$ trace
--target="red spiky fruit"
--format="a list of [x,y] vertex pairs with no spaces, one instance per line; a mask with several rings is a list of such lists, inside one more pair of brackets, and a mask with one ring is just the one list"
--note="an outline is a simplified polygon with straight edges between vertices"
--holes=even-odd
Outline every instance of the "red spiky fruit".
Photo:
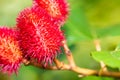
[[45,64],[51,63],[53,61],[53,57],[54,59],[58,54],[60,50],[60,48],[62,44],[63,43],[61,43],[64,38],[62,33],[58,26],[59,25],[55,23],[56,21],[52,19],[51,18],[46,12],[43,8],[34,6],[32,8],[28,8],[22,11],[19,15],[17,19],[17,27],[19,28],[20,32],[20,47],[21,47],[25,57],[29,57],[37,59],[40,63]]
[[17,39],[17,31],[15,31],[15,30],[4,27],[1,27],[0,30],[0,66],[2,71],[5,72],[12,73],[13,72],[17,72],[18,69],[20,65],[20,63],[22,59],[22,53],[21,53]]
[[40,7],[41,7],[46,10],[47,13],[51,16],[62,22],[64,22],[66,20],[68,13],[68,4],[66,0],[34,0],[34,4],[39,6]]

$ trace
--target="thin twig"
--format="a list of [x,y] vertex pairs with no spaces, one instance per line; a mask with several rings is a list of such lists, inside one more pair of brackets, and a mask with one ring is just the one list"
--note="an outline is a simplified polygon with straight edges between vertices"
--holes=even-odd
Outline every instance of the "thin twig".
[[95,45],[96,51],[101,51],[100,41],[97,39],[95,41],[94,39],[94,43]]
[[[107,68],[103,61],[101,61],[100,64],[101,68],[99,72],[99,74],[100,76],[102,72],[106,72],[107,70]],[[94,41],[95,46],[97,52],[98,50],[98,52],[102,50],[101,49],[100,40],[97,39],[95,40]]]
[[74,60],[71,52],[67,45],[66,40],[63,41],[63,46],[65,53],[67,57],[67,61],[68,60],[71,67],[75,67],[76,65],[75,66],[75,61]]

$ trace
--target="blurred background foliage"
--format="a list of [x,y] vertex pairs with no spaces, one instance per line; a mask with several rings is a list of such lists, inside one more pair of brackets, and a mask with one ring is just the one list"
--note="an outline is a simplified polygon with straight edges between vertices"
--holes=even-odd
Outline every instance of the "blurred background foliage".
[[[67,41],[70,48],[73,53],[73,55],[75,59],[77,65],[81,67],[93,69],[99,69],[100,67],[99,63],[93,59],[90,55],[91,51],[95,51],[94,41],[95,39],[99,39],[101,43],[102,50],[111,51],[115,49],[116,47],[120,42],[120,17],[120,0],[68,0],[68,1],[70,4],[70,14],[68,19],[66,23],[62,28],[64,30]],[[108,77],[103,77],[91,76],[80,78],[78,77],[76,73],[68,71],[54,71],[39,69],[35,67],[31,66],[27,66],[22,65],[17,76],[14,73],[12,76],[8,76],[4,74],[0,73],[0,80],[116,80],[116,79]],[[0,25],[8,26],[12,27],[15,26],[16,22],[16,18],[19,12],[25,8],[31,6],[32,2],[32,0],[0,0]],[[62,55],[58,56],[59,59],[65,62],[67,62],[66,58],[64,54],[60,54]],[[113,69],[109,68],[112,70],[116,70],[118,69]]]

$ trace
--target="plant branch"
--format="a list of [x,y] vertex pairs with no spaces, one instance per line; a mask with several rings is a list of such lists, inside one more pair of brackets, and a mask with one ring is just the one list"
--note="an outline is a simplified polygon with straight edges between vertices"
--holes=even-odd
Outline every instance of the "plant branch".
[[66,40],[63,41],[63,46],[67,59],[68,60],[71,67],[75,67],[75,65],[76,67],[75,62],[73,58],[72,53],[68,47],[67,44]]
[[[59,60],[56,59],[54,60],[58,66],[59,66],[61,67],[53,66],[47,66],[45,67],[38,63],[35,63],[37,62],[33,60],[29,62],[31,63],[28,65],[31,65],[42,69],[53,70],[67,70],[72,71],[76,73],[80,74],[84,76],[93,75],[98,75],[99,77],[99,71],[90,69],[83,68],[77,67],[79,66],[71,67],[69,66],[71,65],[64,64],[64,63],[59,61]],[[113,72],[105,71],[107,72],[102,72],[101,75],[102,76],[115,77],[120,78],[120,72]]]
[[[31,65],[39,68],[50,70],[65,70],[72,71],[79,74],[80,75],[84,76],[95,75],[99,76],[99,75],[103,76],[116,77],[120,78],[120,72],[111,72],[106,70],[105,72],[104,70],[100,72],[99,70],[95,70],[83,68],[76,66],[75,61],[74,63],[74,59],[71,52],[68,47],[65,40],[64,42],[63,40],[63,44],[65,52],[65,53],[69,62],[69,64],[64,64],[66,63],[62,62],[55,58],[53,61],[54,61],[55,65],[50,65],[44,66],[36,61],[35,59],[30,59],[29,61],[25,59],[23,59],[23,63],[27,66],[27,65]],[[100,51],[98,50],[101,50],[101,48],[99,44],[98,45],[98,41],[95,41],[96,49],[96,50]]]

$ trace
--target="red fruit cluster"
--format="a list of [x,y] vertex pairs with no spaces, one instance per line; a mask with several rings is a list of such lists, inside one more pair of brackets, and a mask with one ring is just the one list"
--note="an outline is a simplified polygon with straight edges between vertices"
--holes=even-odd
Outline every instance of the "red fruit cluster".
[[10,73],[14,71],[16,72],[20,64],[22,58],[22,54],[19,47],[17,39],[17,32],[15,30],[6,28],[4,27],[5,28],[0,28],[0,66],[2,67],[2,71],[5,72],[6,72]]
[[33,6],[25,9],[22,11],[20,13],[17,18],[17,22],[16,27],[17,25],[17,30],[10,29],[6,28],[0,28],[0,62],[1,70],[4,72],[9,72],[7,73],[16,72],[22,60],[22,58],[31,59],[31,58],[36,60],[39,63],[45,65],[52,64],[53,60],[60,52],[60,48],[62,45],[62,41],[64,40],[64,36],[61,30],[60,31],[61,23],[62,25],[65,21],[67,17],[68,13],[68,6],[65,0],[34,0]]

